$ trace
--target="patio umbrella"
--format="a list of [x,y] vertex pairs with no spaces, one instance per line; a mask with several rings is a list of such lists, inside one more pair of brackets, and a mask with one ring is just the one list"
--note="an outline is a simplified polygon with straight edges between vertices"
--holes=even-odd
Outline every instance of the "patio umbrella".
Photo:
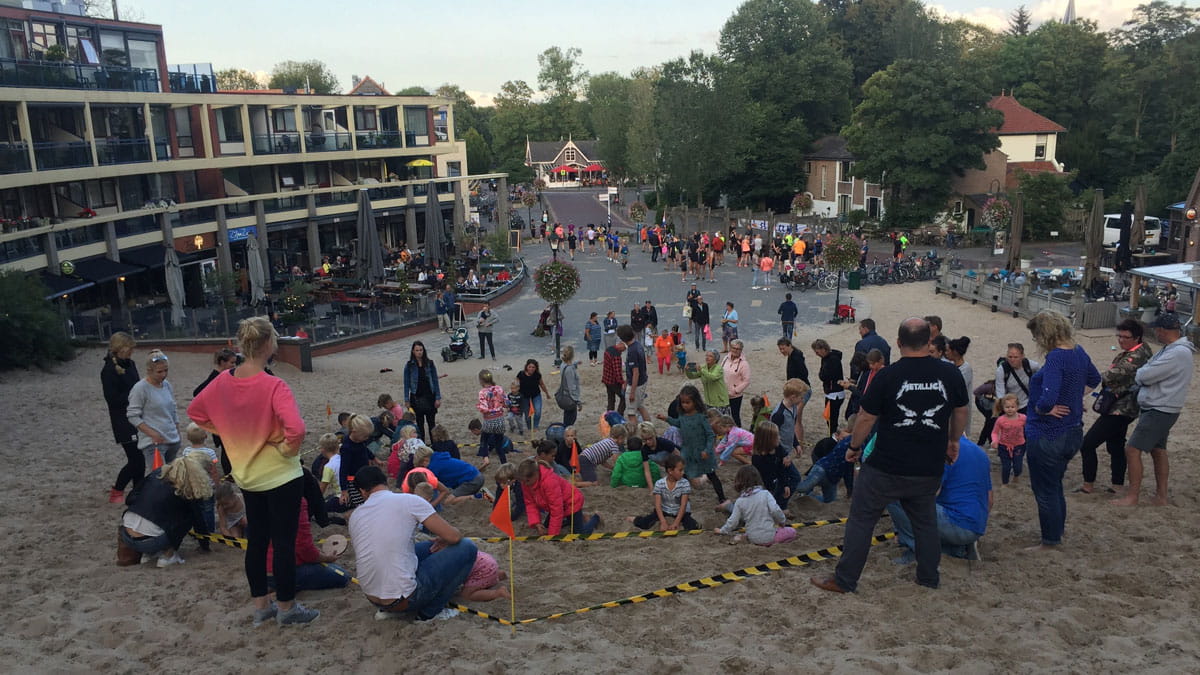
[[1139,183],[1135,192],[1133,219],[1130,236],[1131,248],[1142,249],[1145,245],[1146,236],[1145,227],[1146,205],[1147,198],[1145,184]]
[[436,183],[430,182],[427,189],[425,219],[425,243],[426,261],[431,262],[444,262],[445,258],[444,237],[444,227]]
[[168,295],[171,305],[171,324],[177,327],[182,325],[184,320],[184,311],[183,304],[185,296],[184,284],[180,264],[175,249],[167,247],[165,251],[165,281]]
[[248,277],[250,282],[251,296],[251,305],[256,305],[267,298],[265,290],[267,280],[264,266],[257,237],[253,235],[247,238]]
[[579,171],[574,167],[566,165],[561,165],[552,169],[552,173],[576,173]]
[[605,170],[603,166],[596,163],[592,163],[583,170],[586,172],[602,172]]
[[1103,250],[1104,204],[1104,191],[1097,188],[1094,192],[1093,206],[1087,224],[1085,232],[1085,257],[1084,288],[1089,288],[1099,272]]
[[[1119,237],[1114,268],[1118,272],[1126,272],[1132,265],[1131,252],[1131,241],[1130,237],[1133,217],[1133,206],[1131,201],[1126,200],[1123,204],[1119,224]],[[1100,233],[1101,238],[1103,230],[1101,226]]]
[[359,190],[356,226],[357,242],[356,256],[357,264],[357,278],[369,284],[373,284],[383,281],[386,275],[379,236],[369,196],[369,190],[364,188]]
[[1015,198],[1015,202],[1013,206],[1008,267],[1010,271],[1019,270],[1021,265],[1021,253],[1024,221],[1024,201],[1022,191],[1017,191]]
[[420,158],[407,162],[406,166],[413,167],[430,167],[435,166],[433,162],[427,159]]

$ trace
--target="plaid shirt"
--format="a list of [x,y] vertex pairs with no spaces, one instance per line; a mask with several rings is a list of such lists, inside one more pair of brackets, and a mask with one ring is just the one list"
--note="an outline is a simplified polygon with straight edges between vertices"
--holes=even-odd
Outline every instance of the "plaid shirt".
[[606,385],[614,384],[617,385],[624,385],[623,370],[621,360],[621,353],[615,346],[606,348],[604,352],[602,378],[602,383]]

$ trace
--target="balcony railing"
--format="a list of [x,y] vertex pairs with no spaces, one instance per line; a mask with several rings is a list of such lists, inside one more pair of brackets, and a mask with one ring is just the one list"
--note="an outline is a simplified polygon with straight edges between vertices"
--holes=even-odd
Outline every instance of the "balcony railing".
[[146,138],[104,138],[96,140],[99,161],[101,165],[125,164],[130,163],[147,162],[151,160],[149,142]]
[[105,225],[101,223],[53,232],[56,249],[63,250],[79,246],[105,241]]
[[430,140],[430,136],[427,134],[417,134],[416,132],[408,131],[405,134],[405,147],[423,147],[431,145]]
[[115,226],[116,234],[117,238],[141,234],[148,232],[160,231],[161,227],[157,216],[150,214],[146,214],[121,220],[115,221]]
[[9,240],[0,245],[0,263],[8,263],[44,254],[44,236],[35,236],[25,238]]
[[170,88],[173,93],[214,93],[216,90],[216,84],[214,79],[208,75],[173,72],[169,72],[168,77]]
[[310,133],[306,135],[307,150],[311,152],[334,151],[344,151],[352,149],[351,142],[351,134],[342,132],[324,133]]
[[72,142],[35,142],[34,147],[38,170],[48,170],[92,166],[91,148],[86,141],[76,141]]
[[255,154],[287,154],[300,152],[299,134],[295,132],[278,132],[266,134],[253,134],[253,146]]
[[30,165],[28,155],[28,145],[22,141],[15,143],[0,143],[0,174],[24,172],[30,171]]
[[157,70],[151,69],[41,61],[18,60],[9,58],[0,58],[0,86],[108,90],[150,92],[160,91]]
[[357,132],[357,147],[361,150],[366,149],[399,148],[403,147],[403,138],[400,131],[366,131],[368,132]]

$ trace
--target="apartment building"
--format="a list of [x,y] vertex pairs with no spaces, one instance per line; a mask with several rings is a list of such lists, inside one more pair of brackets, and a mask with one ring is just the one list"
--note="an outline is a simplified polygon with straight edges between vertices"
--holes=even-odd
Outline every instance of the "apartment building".
[[267,270],[310,269],[354,239],[356,203],[361,188],[368,188],[383,245],[424,245],[426,200],[437,199],[444,222],[458,228],[467,220],[466,145],[454,138],[452,101],[434,96],[322,96],[291,92],[218,92],[210,68],[169,66],[160,25],[85,18],[77,2],[0,1],[0,268],[40,273],[56,296],[107,296],[162,266],[166,247],[174,248],[181,258],[190,302],[203,265],[227,272],[246,266],[249,238],[255,239]]

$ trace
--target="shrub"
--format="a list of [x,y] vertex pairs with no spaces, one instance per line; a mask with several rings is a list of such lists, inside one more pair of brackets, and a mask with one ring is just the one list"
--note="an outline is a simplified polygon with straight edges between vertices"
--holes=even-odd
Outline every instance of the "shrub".
[[75,356],[62,319],[52,304],[44,299],[49,291],[40,281],[31,275],[16,271],[0,271],[0,339],[6,347],[0,353],[0,371],[33,365],[45,369],[55,362],[67,361]]

